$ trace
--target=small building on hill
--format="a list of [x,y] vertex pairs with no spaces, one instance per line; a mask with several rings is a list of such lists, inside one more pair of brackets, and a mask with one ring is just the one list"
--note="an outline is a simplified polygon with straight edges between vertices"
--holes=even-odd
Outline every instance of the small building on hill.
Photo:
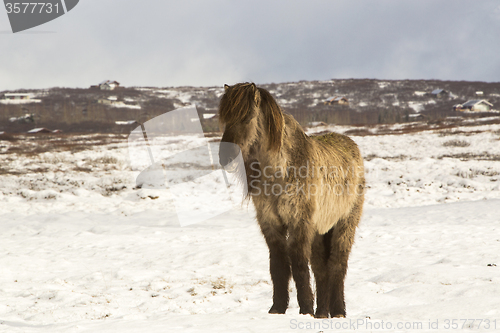
[[7,93],[0,95],[0,99],[9,100],[29,100],[30,98],[30,94],[26,93]]
[[492,104],[485,100],[470,100],[465,103],[456,105],[452,108],[455,110],[461,111],[480,112],[488,112],[492,110],[493,104]]
[[328,105],[348,105],[349,103],[347,98],[343,96],[336,96],[326,99],[323,103],[323,104]]
[[119,82],[110,80],[107,80],[103,81],[97,85],[94,85],[89,88],[93,89],[110,90],[113,90],[119,86],[120,84]]
[[430,93],[432,97],[441,98],[449,95],[449,92],[443,89],[435,89]]
[[35,95],[28,93],[4,93],[0,94],[0,103],[3,104],[23,104],[40,103],[42,99],[31,98]]

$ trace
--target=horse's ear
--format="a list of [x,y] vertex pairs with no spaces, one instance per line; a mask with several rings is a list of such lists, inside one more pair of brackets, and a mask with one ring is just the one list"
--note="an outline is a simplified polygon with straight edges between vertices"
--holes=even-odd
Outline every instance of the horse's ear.
[[254,97],[255,105],[258,106],[260,105],[261,97],[259,90],[256,88],[254,91]]
[[226,93],[229,88],[229,85],[225,84],[224,83],[224,88]]

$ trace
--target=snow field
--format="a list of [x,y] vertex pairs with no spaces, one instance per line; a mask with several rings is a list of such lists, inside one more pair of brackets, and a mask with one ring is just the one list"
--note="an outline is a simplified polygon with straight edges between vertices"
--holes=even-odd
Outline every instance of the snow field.
[[[0,199],[0,332],[139,332],[221,332],[226,331],[245,332],[334,331],[331,327],[307,330],[305,324],[319,321],[298,314],[295,290],[291,284],[290,306],[285,316],[273,316],[266,314],[272,302],[272,287],[268,270],[268,251],[255,220],[253,207],[245,205],[199,224],[179,227],[171,194],[167,190],[134,189],[134,171],[128,166],[126,143],[116,143],[75,152],[51,152],[26,156],[21,154],[0,154]],[[447,320],[474,318],[500,322],[498,303],[500,292],[500,233],[498,229],[500,218],[500,125],[487,125],[436,132],[430,131],[403,135],[353,136],[364,156],[368,187],[365,210],[351,256],[345,287],[348,319],[334,319],[345,324],[359,320],[374,323],[421,322],[423,331],[436,331],[428,327],[430,321],[438,321],[442,331]],[[1,152],[7,152],[12,142],[0,141]],[[165,141],[166,148],[176,152],[175,142]],[[474,331],[492,331],[475,322]],[[349,128],[333,127],[339,133]],[[362,325],[357,331],[370,331]]]

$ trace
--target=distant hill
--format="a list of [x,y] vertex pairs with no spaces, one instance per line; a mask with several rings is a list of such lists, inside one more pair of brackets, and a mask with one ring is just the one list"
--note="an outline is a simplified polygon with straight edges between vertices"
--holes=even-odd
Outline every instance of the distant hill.
[[[319,122],[346,125],[409,122],[417,119],[430,122],[453,116],[477,117],[489,114],[466,114],[453,110],[454,105],[473,99],[485,99],[494,105],[494,109],[500,109],[500,83],[457,81],[416,80],[337,79],[326,81],[306,81],[283,83],[259,84],[274,96],[285,111],[291,114],[304,126]],[[128,121],[134,120],[141,122],[186,105],[195,104],[200,114],[215,114],[224,88],[220,87],[120,87],[114,90],[55,88],[40,90],[22,90],[0,92],[0,96],[11,93],[30,93],[31,99],[19,102],[0,99],[0,132],[25,132],[34,128],[60,129],[66,132],[105,132],[126,133],[138,125]],[[205,119],[201,118],[205,131],[217,131],[217,119]],[[345,97],[349,104],[325,105],[324,101],[332,97]],[[442,89],[446,92],[440,98],[430,93],[437,89]]]

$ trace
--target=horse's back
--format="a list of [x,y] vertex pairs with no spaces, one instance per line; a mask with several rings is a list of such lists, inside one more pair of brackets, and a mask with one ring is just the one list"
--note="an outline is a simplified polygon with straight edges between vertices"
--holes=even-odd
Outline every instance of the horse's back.
[[348,136],[333,132],[327,134],[316,136],[311,136],[312,139],[318,142],[322,143],[323,146],[328,148],[332,150],[337,154],[346,159],[351,159],[354,161],[362,161],[360,152],[358,147],[356,143],[350,138]]

